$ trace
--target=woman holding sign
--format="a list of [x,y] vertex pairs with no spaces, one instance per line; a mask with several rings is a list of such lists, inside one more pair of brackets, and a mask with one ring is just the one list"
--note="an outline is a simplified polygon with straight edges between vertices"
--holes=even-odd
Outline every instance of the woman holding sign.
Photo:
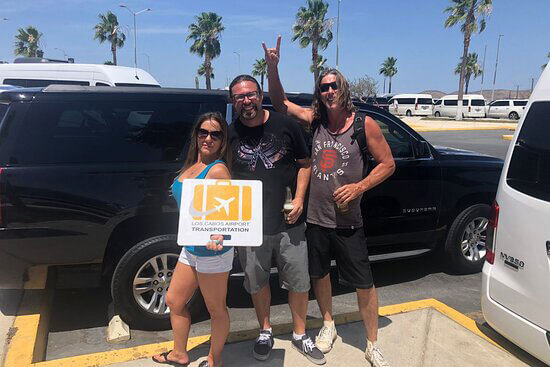
[[[199,287],[211,317],[211,346],[207,360],[201,362],[200,367],[222,367],[221,355],[229,330],[229,318],[226,303],[228,276],[233,264],[233,247],[223,247],[223,235],[212,235],[206,246],[185,246],[182,250],[165,300],[170,309],[170,315],[174,338],[174,350],[153,356],[154,362],[175,366],[187,366],[190,362],[187,350],[187,344],[191,323],[191,318],[186,304]],[[181,205],[182,180],[187,179],[231,179],[228,167],[230,156],[227,140],[227,123],[218,112],[202,114],[193,129],[189,151],[183,168],[172,185],[172,191],[179,207]]]

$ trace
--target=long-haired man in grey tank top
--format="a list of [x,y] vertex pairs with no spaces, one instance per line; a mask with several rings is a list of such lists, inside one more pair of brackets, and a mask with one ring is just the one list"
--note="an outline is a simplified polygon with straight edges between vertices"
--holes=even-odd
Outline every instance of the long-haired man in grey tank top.
[[378,300],[372,277],[366,244],[360,207],[361,195],[386,180],[395,171],[395,164],[389,147],[379,127],[371,117],[365,117],[364,128],[369,152],[378,164],[367,176],[363,178],[363,157],[357,143],[353,144],[352,138],[355,109],[351,101],[348,82],[338,70],[330,69],[323,71],[316,82],[312,108],[305,108],[292,103],[286,98],[278,73],[281,37],[278,36],[276,48],[268,48],[263,44],[268,69],[269,95],[276,110],[286,113],[315,126],[312,147],[312,166],[306,235],[308,244],[309,270],[315,293],[324,323],[316,339],[317,348],[326,353],[330,351],[337,335],[332,316],[332,293],[330,277],[330,252],[335,254],[340,282],[356,288],[359,307],[367,333],[365,357],[373,367],[389,366],[376,344],[378,329]]

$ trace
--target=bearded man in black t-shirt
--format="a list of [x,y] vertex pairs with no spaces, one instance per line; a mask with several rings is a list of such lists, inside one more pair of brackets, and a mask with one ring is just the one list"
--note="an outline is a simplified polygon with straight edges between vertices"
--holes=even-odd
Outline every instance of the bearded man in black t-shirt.
[[[250,179],[261,180],[263,184],[263,244],[259,247],[239,247],[239,258],[245,274],[244,287],[251,295],[260,326],[260,333],[254,346],[253,355],[257,360],[267,360],[273,346],[273,336],[270,321],[271,292],[269,282],[272,258],[276,257],[280,286],[289,291],[288,302],[292,313],[294,330],[292,343],[303,355],[316,364],[325,364],[325,359],[323,354],[306,334],[305,325],[310,284],[308,265],[307,245],[305,239],[305,223],[302,216],[304,201],[311,173],[309,151],[301,128],[296,121],[280,113],[264,110],[262,106],[263,94],[257,81],[249,75],[240,75],[233,80],[230,86],[230,94],[238,119],[229,127],[229,142],[233,152],[232,177],[236,179]],[[285,201],[286,187],[290,187],[294,194],[293,208],[285,220],[282,209]]]

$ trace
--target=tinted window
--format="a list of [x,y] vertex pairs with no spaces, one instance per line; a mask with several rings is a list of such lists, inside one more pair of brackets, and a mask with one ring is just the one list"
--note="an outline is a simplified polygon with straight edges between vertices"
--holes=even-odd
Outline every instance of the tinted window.
[[485,106],[485,101],[481,99],[475,99],[471,100],[471,106]]
[[507,177],[507,181],[509,185],[517,190],[526,194],[545,201],[550,201],[550,146],[548,143],[550,140],[550,102],[538,102],[533,103],[525,119],[514,148]]
[[491,105],[493,107],[509,106],[509,102],[507,101],[494,101],[496,102],[492,102]]
[[527,105],[527,101],[513,101],[514,106],[525,106]]
[[413,158],[412,140],[411,136],[394,123],[385,117],[375,114],[369,114],[370,117],[374,119],[381,129],[384,136],[392,152],[394,158]]
[[415,104],[415,98],[397,98],[398,104]]
[[441,105],[442,101],[440,100],[438,100],[434,102],[434,105]]
[[169,103],[134,101],[101,101],[79,102],[69,103],[38,103],[33,105],[27,116],[25,131],[19,138],[17,158],[19,163],[40,163],[44,164],[118,162],[140,162],[173,161],[182,155],[183,148],[190,134],[190,130],[198,115],[210,111],[219,111],[224,115],[226,104],[190,103]]
[[432,105],[433,102],[431,98],[418,98],[417,101],[418,104],[431,105]]
[[4,79],[4,84],[17,85],[23,87],[45,87],[53,84],[64,85],[71,85],[90,86],[89,82],[85,81],[79,81],[57,80],[45,80],[23,79]]
[[97,81],[95,85],[98,86],[109,86],[110,88],[110,85],[106,83],[98,82]]
[[124,83],[115,83],[115,86],[122,87],[160,87],[159,85],[147,84],[142,84]]
[[447,106],[457,106],[457,100],[444,100],[444,105]]

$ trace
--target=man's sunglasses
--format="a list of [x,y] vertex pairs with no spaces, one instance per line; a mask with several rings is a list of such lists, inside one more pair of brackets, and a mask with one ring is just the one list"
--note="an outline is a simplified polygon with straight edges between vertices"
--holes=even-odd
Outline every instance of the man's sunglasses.
[[198,131],[198,138],[205,139],[210,135],[213,140],[217,140],[219,141],[223,139],[223,132],[218,130],[214,131],[209,131],[205,129],[200,128]]
[[320,91],[323,92],[327,92],[329,89],[329,87],[333,89],[334,90],[338,90],[338,86],[336,82],[332,82],[330,83],[324,83],[320,84]]
[[253,91],[255,92],[251,92],[244,94],[237,94],[233,95],[233,99],[237,102],[241,102],[244,101],[245,97],[249,99],[250,101],[255,100],[259,97],[259,95],[258,91]]

